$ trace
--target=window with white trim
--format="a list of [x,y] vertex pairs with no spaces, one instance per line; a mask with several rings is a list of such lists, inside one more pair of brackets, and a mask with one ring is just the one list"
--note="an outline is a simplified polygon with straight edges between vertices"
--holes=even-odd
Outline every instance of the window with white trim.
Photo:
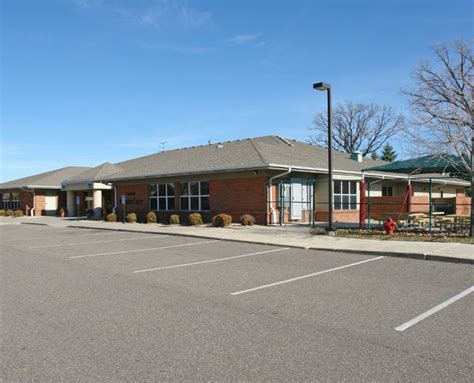
[[192,182],[187,182],[181,183],[180,194],[180,209],[184,211],[206,211],[210,210],[209,203],[209,182],[204,182],[194,181]]
[[2,207],[3,209],[7,209],[16,210],[20,208],[19,193],[17,192],[14,192],[10,193],[3,193],[2,196]]
[[150,210],[162,211],[166,211],[175,210],[175,197],[174,193],[175,191],[173,183],[164,183],[160,184],[151,184],[149,192],[149,202]]
[[342,181],[338,180],[334,182],[334,210],[357,210],[357,181]]
[[391,186],[382,186],[382,197],[392,197],[393,195],[393,187]]

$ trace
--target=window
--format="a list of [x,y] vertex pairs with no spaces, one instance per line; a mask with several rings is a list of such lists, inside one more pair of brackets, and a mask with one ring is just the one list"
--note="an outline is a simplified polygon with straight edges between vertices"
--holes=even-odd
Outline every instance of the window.
[[186,211],[205,211],[210,210],[209,203],[209,182],[200,182],[196,181],[194,182],[189,182],[181,183],[180,205],[180,209]]
[[334,210],[357,210],[357,181],[334,181]]
[[393,195],[393,187],[391,186],[382,186],[382,197],[392,197]]
[[162,184],[154,184],[150,185],[149,196],[149,202],[150,210],[166,211],[175,209],[174,183],[164,183]]
[[15,192],[11,192],[13,193],[3,193],[2,196],[2,207],[3,209],[7,209],[16,210],[20,208],[19,193]]

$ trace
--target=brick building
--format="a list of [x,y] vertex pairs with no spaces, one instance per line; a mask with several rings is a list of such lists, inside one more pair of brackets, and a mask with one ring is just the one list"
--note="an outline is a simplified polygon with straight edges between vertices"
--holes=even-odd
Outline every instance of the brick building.
[[65,206],[66,198],[66,194],[61,191],[61,182],[67,178],[80,174],[89,169],[88,167],[78,167],[71,166],[11,181],[0,184],[0,209],[22,210],[27,215],[32,215],[36,216],[45,215],[56,215],[58,208]]
[[[266,136],[165,151],[113,164],[106,163],[62,179],[62,188],[69,215],[84,215],[87,211],[97,217],[114,210],[120,215],[124,212],[135,212],[142,221],[148,211],[155,211],[160,222],[167,222],[170,214],[179,214],[184,223],[190,212],[200,212],[206,222],[217,213],[231,214],[235,222],[245,213],[255,216],[257,224],[310,223],[314,217],[318,221],[326,221],[328,196],[327,149],[317,146],[276,136]],[[408,183],[411,189],[410,201],[413,207],[416,199],[427,196],[427,179],[409,179],[408,175],[366,172],[362,170],[385,163],[362,157],[359,153],[333,152],[334,181],[334,220],[340,222],[357,222],[366,211],[363,204],[368,193],[367,186],[370,181],[371,198],[379,198],[382,203],[398,198],[397,204],[391,204],[391,209],[406,209],[405,197]],[[432,180],[440,199],[464,197],[464,191],[469,184],[463,180],[453,179],[443,179],[442,181]]]

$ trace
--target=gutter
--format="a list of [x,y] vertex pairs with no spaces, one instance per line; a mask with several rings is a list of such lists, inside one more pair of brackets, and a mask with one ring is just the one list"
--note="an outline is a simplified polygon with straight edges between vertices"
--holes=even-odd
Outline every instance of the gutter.
[[[269,200],[269,205],[271,213],[271,224],[276,224],[276,212],[274,206],[273,208],[272,193],[272,189],[271,191],[272,184],[274,179],[290,174],[292,171],[292,167],[289,167],[287,170],[282,173],[276,175],[271,177],[270,176],[268,180]],[[283,214],[282,210],[281,210],[279,214]],[[280,207],[280,209],[284,208]]]

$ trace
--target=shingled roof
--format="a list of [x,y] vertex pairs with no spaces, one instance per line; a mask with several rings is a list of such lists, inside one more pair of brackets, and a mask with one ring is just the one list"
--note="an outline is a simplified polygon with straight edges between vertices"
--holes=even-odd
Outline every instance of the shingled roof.
[[[210,144],[180,149],[165,151],[115,164],[124,170],[106,177],[109,181],[190,174],[208,173],[222,171],[263,169],[283,167],[289,167],[327,171],[327,149],[322,147],[294,140],[290,140],[277,136],[265,136],[253,138]],[[360,173],[363,168],[384,164],[385,162],[365,158],[360,162],[351,159],[351,153],[334,152],[333,157],[335,171]]]
[[50,189],[61,189],[61,183],[66,179],[77,175],[91,168],[89,167],[82,167],[70,166],[39,174],[15,180],[10,181],[0,184],[0,190],[7,190],[25,188],[34,188],[39,189],[43,188]]
[[89,182],[101,182],[105,180],[109,175],[117,173],[123,171],[121,167],[110,163],[106,161],[105,163],[89,169],[63,181],[62,184],[75,184]]

